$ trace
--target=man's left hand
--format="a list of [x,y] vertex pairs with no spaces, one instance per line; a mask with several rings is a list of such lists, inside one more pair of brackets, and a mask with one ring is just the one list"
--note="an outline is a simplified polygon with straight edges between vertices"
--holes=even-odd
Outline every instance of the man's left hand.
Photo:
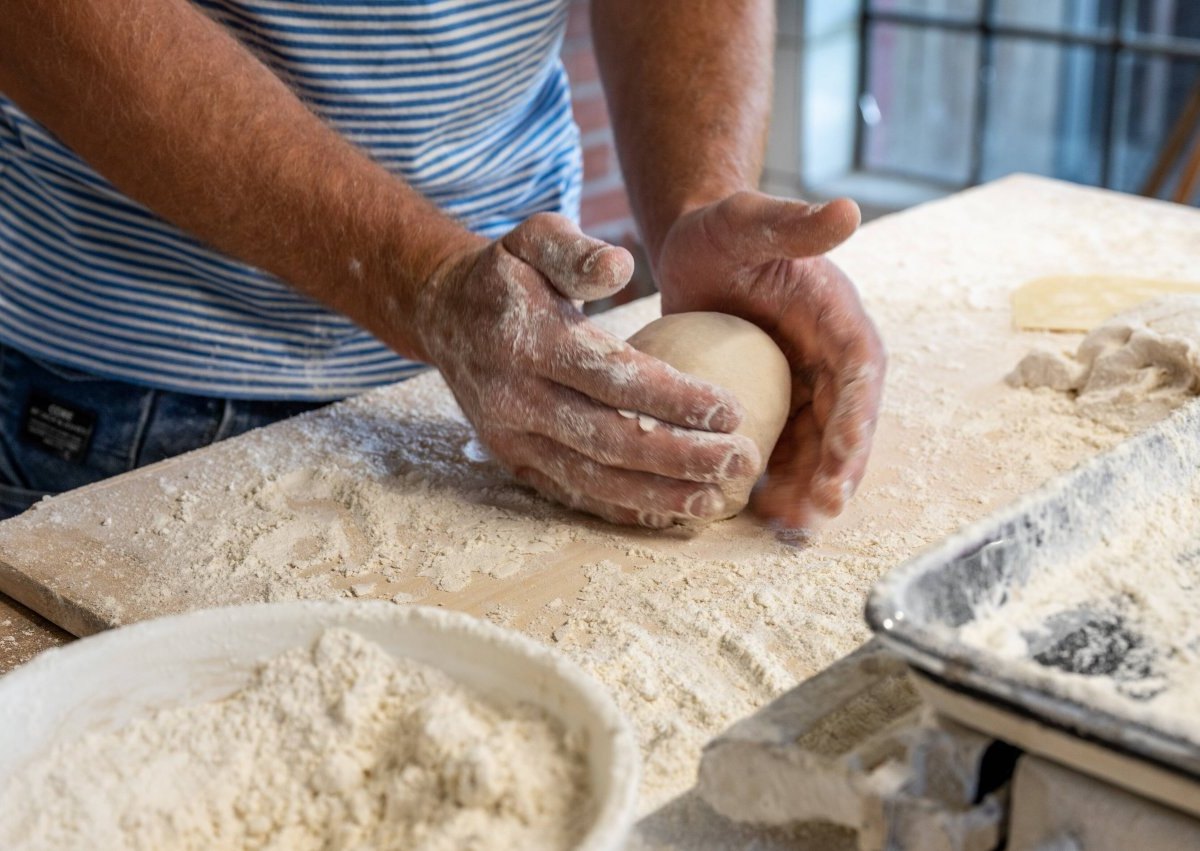
[[755,496],[754,507],[782,531],[807,532],[822,518],[840,514],[864,475],[880,405],[886,361],[882,343],[849,278],[823,254],[849,238],[861,220],[857,206],[844,199],[820,206],[743,191],[716,203],[694,209],[679,218],[664,237],[656,269],[663,295],[663,312],[716,311],[743,317],[768,331],[790,360],[793,374],[792,413],[771,458],[766,481]]

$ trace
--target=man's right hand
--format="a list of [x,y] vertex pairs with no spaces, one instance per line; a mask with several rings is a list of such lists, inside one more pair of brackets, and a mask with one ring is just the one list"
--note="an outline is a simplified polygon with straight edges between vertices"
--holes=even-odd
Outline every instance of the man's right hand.
[[[732,434],[743,414],[733,394],[677,371],[591,324],[576,303],[612,295],[627,283],[634,267],[629,252],[583,235],[566,217],[539,213],[496,242],[473,241],[444,260],[430,282],[419,292],[414,325],[424,356],[440,370],[483,443],[517,478],[550,498],[617,523],[657,527],[716,518],[724,508],[719,483],[744,475],[758,464],[758,450],[747,437]],[[630,411],[653,418],[657,423],[629,416]]]

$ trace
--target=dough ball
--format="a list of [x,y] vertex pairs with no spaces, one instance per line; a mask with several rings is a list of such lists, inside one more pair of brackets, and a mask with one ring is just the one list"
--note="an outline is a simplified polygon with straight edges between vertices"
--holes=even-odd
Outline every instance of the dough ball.
[[667,363],[681,371],[731,391],[745,409],[746,415],[737,432],[752,439],[759,449],[762,461],[758,469],[743,479],[729,482],[722,490],[726,500],[726,517],[733,517],[747,505],[751,491],[763,472],[788,416],[791,402],[791,370],[787,359],[769,335],[755,325],[740,318],[714,312],[694,312],[665,316],[647,325],[628,340],[632,346]]

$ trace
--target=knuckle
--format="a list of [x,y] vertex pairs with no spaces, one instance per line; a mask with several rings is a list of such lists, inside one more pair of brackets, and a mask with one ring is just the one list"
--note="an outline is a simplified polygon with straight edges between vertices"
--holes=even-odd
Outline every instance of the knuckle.
[[561,230],[569,220],[562,216],[551,212],[538,212],[527,218],[521,226],[528,233],[542,233],[553,230]]
[[485,247],[479,256],[482,267],[485,273],[494,273],[501,265],[506,258],[511,260],[511,256],[503,246],[500,240],[495,240]]
[[644,527],[654,529],[663,529],[672,525],[673,521],[669,516],[659,513],[653,512],[641,511],[636,513],[635,519],[637,524]]
[[599,449],[603,448],[607,442],[607,436],[603,430],[599,429],[591,417],[578,406],[569,404],[560,404],[554,408],[552,416],[553,431],[573,445]]

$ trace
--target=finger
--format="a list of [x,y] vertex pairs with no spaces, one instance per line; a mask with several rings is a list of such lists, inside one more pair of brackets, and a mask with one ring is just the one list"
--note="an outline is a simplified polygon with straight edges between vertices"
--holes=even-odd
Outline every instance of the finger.
[[824,427],[822,446],[823,464],[832,467],[868,453],[872,442],[881,400],[882,379],[881,370],[874,362],[846,367],[834,387],[835,401]]
[[809,503],[816,516],[829,518],[840,515],[854,496],[865,474],[868,463],[868,456],[864,454],[843,463],[835,472],[827,474],[822,468],[814,475],[810,492]]
[[540,213],[531,217],[500,240],[506,250],[538,271],[566,298],[592,301],[615,294],[628,283],[634,268],[633,257],[626,249],[586,236],[569,218],[549,213]]
[[776,464],[777,474],[768,482],[772,501],[763,500],[764,511],[775,511],[789,524],[812,525],[841,513],[857,489],[866,471],[879,405],[878,381],[872,375],[873,371],[865,369],[840,383],[819,377],[814,388],[813,402],[805,417],[811,417],[812,427],[804,446],[792,450],[799,454],[789,465],[785,459]]
[[546,378],[585,395],[606,407],[634,411],[675,426],[726,433],[734,431],[741,423],[744,413],[742,407],[732,392],[681,372],[655,358],[638,351],[625,342],[601,330],[585,318],[581,317],[567,326],[567,338],[558,345],[544,367]]
[[864,475],[879,415],[886,362],[881,342],[869,326],[843,356],[845,364],[832,380],[830,390],[833,401],[827,416],[817,420],[822,433],[820,462],[814,475],[813,500],[828,514],[838,514],[843,509]]
[[723,218],[739,254],[746,262],[755,265],[778,259],[814,257],[828,252],[851,236],[861,222],[861,214],[855,202],[844,198],[817,205],[797,200],[778,198],[759,193],[744,192],[734,196],[714,209]]
[[527,434],[513,437],[507,444],[497,447],[499,454],[515,473],[525,469],[536,470],[556,483],[560,489],[578,499],[586,499],[650,514],[666,516],[684,523],[714,519],[724,510],[724,497],[714,485],[688,482],[647,473],[604,466],[577,452],[540,435]]
[[518,480],[532,487],[547,498],[565,505],[570,508],[594,515],[614,524],[628,526],[641,526],[660,529],[673,525],[673,521],[668,517],[604,503],[581,494],[563,489],[552,480],[540,472],[529,468],[523,468],[514,475]]
[[787,425],[776,446],[769,463],[766,478],[753,495],[754,510],[777,529],[811,533],[821,520],[821,513],[812,502],[811,488],[814,474],[820,462],[820,434],[811,408],[804,408]]
[[746,436],[680,428],[633,411],[619,412],[569,388],[546,381],[540,396],[533,403],[540,415],[528,424],[528,430],[543,435],[584,455],[601,465],[656,474],[667,478],[719,484],[751,475],[759,466],[760,456],[757,446]]

